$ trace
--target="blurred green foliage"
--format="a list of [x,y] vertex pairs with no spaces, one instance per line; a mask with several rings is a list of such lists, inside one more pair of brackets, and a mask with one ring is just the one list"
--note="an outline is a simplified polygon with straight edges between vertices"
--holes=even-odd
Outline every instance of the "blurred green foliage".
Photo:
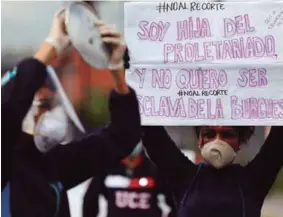
[[92,88],[88,93],[88,95],[80,107],[80,109],[78,112],[80,118],[86,128],[93,128],[100,127],[106,124],[109,120],[109,112],[108,105],[109,95],[97,88]]

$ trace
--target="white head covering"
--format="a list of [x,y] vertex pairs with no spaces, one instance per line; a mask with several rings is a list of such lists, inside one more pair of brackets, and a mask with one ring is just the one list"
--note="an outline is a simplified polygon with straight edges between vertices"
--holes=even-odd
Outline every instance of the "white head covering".
[[74,125],[80,132],[85,133],[84,128],[64,90],[53,68],[49,66],[47,68],[48,74],[48,78],[54,85],[56,90],[56,94],[55,99],[57,99],[56,103],[53,108],[49,111],[45,112],[40,118],[36,124],[34,118],[37,113],[36,108],[34,105],[37,102],[35,97],[34,101],[25,118],[22,125],[22,130],[29,134],[34,135],[34,141],[37,148],[42,152],[47,152],[55,146],[61,144],[65,144],[71,142],[73,138],[73,126],[71,123],[72,121]]

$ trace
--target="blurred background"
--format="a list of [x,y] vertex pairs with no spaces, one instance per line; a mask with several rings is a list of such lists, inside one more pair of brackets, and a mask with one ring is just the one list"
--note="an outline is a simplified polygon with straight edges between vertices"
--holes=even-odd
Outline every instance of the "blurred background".
[[[60,1],[1,1],[1,63],[1,75],[12,68],[18,61],[25,57],[33,55],[34,51],[38,48],[40,44],[47,36],[52,19],[52,15],[58,8],[71,3]],[[97,127],[103,126],[108,120],[108,98],[109,92],[113,86],[110,74],[107,70],[99,70],[92,68],[85,63],[74,49],[52,63],[59,76],[63,86],[68,96],[74,104],[79,103],[81,98],[85,96],[85,90],[90,88],[92,93],[90,109],[92,110],[92,119]],[[195,144],[197,143],[192,127],[168,127],[167,129],[171,136],[178,146],[191,159],[197,163],[201,160]],[[282,217],[283,209],[283,172],[282,170],[266,201],[262,212],[262,216],[267,217]],[[123,32],[123,2],[119,1],[96,1],[94,3],[97,8],[102,19],[106,22],[116,24],[120,31]],[[237,160],[240,164],[245,164],[255,156],[269,131],[267,127],[257,127],[256,132],[252,139],[241,152]],[[88,181],[69,191],[69,195],[72,217],[80,217],[81,213],[82,197],[89,182]],[[7,187],[1,196],[2,210],[1,216],[5,217],[9,216],[8,204],[9,198]],[[101,200],[102,207],[106,204]],[[106,215],[102,212],[100,216]]]

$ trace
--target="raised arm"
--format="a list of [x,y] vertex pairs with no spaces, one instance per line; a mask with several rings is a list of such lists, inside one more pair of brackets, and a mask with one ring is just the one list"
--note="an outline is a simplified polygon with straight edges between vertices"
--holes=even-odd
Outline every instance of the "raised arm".
[[[37,91],[43,84],[47,76],[46,65],[50,63],[60,52],[63,52],[69,42],[66,36],[63,32],[61,28],[64,22],[63,18],[58,16],[62,11],[55,15],[53,23],[48,40],[44,41],[33,57],[34,58],[29,58],[22,61],[11,71],[6,73],[1,80],[1,86],[2,94],[1,92],[2,120],[2,127],[1,131],[2,135],[2,182],[1,187],[3,188],[8,181],[9,181],[11,154],[14,145],[22,131],[22,122],[26,115],[32,103],[34,96]],[[60,45],[60,49],[56,48]]]
[[51,59],[55,57],[55,51],[52,45],[44,42],[39,49],[33,58],[28,58],[20,62],[13,70],[6,73],[2,79],[1,93],[2,119],[3,126],[2,131],[4,134],[4,136],[8,135],[11,129],[15,130],[13,131],[14,135],[21,132],[21,126],[22,122],[30,107],[33,100],[34,96],[37,91],[43,84],[45,80],[47,75],[46,64]]
[[63,146],[58,146],[45,155],[51,173],[54,174],[55,178],[63,182],[65,187],[69,188],[99,173],[112,165],[118,164],[120,160],[128,155],[139,141],[141,137],[140,117],[139,114],[138,104],[135,92],[133,90],[129,90],[130,92],[126,94],[120,94],[114,91],[111,93],[110,104],[111,124],[100,134],[96,135],[92,134],[80,141],[71,143]]
[[1,141],[1,148],[2,150],[1,155],[2,169],[1,188],[3,189],[9,180],[10,179],[11,163],[12,153],[13,147],[19,138],[22,131],[22,122],[27,112],[30,107],[34,97],[35,93],[43,83],[46,76],[46,69],[44,64],[35,59],[30,58],[22,61],[18,64],[17,69],[10,72],[7,72],[6,76],[13,76],[14,73],[16,75],[2,87],[1,100],[1,121],[2,125],[1,132],[2,136]]
[[158,169],[162,174],[163,176],[169,180],[170,184],[176,187],[180,187],[184,184],[190,184],[188,183],[195,175],[197,170],[197,166],[193,163],[186,157],[184,155],[175,144],[169,136],[164,128],[164,127],[148,126],[143,128],[143,144],[145,147],[151,161],[156,165]]
[[110,98],[110,106],[111,124],[99,135],[91,135],[79,142],[74,142],[65,146],[59,146],[46,155],[49,167],[58,179],[64,183],[67,188],[71,187],[81,182],[86,179],[91,177],[106,169],[109,165],[113,165],[119,163],[121,159],[128,155],[139,141],[141,137],[140,115],[137,98],[135,92],[127,86],[124,75],[124,66],[123,59],[126,48],[120,33],[111,25],[105,24],[100,20],[96,24],[101,35],[103,41],[111,47],[111,52],[109,58],[109,66],[115,85],[115,91],[112,91]]
[[283,127],[281,126],[273,126],[265,142],[256,156],[245,168],[246,172],[246,176],[250,185],[253,186],[255,193],[262,197],[265,197],[275,180],[279,172],[283,165],[283,141],[282,143]]
[[[28,111],[31,106],[35,94],[39,88],[43,85],[47,75],[46,65],[51,59],[55,57],[55,50],[51,44],[44,42],[36,53],[33,58],[28,58],[20,62],[13,70],[6,73],[3,77],[1,81],[1,91],[2,121],[2,127],[3,143],[6,144],[6,138],[11,145],[11,139],[15,139],[18,138],[18,134],[21,133],[22,122]],[[11,138],[11,133],[14,135]]]

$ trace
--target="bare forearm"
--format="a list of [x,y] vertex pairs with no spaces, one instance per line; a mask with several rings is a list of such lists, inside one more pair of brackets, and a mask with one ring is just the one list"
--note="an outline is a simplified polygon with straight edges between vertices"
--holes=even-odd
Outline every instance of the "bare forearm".
[[35,53],[34,58],[38,60],[44,64],[47,65],[54,59],[56,58],[56,51],[54,47],[48,43],[47,42],[43,42],[37,52]]

